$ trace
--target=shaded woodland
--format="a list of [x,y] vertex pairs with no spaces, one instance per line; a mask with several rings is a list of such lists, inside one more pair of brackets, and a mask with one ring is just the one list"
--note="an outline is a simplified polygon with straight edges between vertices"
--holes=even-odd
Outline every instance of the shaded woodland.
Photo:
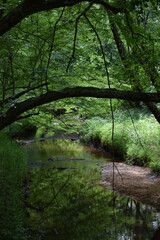
[[[160,172],[160,64],[160,0],[38,0],[0,0],[0,193],[0,237],[4,240],[25,240],[40,239],[44,240],[87,239],[116,240],[122,237],[139,240],[152,239],[159,239],[159,214],[150,207],[134,200],[116,195],[114,191],[107,190],[100,186],[101,176],[105,161],[112,161],[114,170],[114,162],[117,156],[122,161],[127,164],[150,168],[155,179]],[[78,141],[100,149],[110,154],[109,160],[102,159],[97,154],[96,158],[83,146]]]

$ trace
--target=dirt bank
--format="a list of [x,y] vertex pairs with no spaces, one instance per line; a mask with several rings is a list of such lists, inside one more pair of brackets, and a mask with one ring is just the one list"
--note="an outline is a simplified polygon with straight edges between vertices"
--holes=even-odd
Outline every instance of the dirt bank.
[[[123,163],[115,163],[114,180],[114,189],[118,192],[132,197],[142,202],[154,207],[157,211],[160,211],[160,177],[157,177],[149,168],[145,168],[134,166],[127,165]],[[112,188],[113,184],[113,164],[109,162],[101,166],[102,172],[102,185],[108,188]]]

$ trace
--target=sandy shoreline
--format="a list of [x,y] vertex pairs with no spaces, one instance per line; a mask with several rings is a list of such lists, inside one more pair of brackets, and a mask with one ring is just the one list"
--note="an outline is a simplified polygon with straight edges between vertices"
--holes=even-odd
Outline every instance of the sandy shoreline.
[[[136,199],[137,200],[149,205],[153,207],[158,211],[160,211],[160,176],[157,177],[149,168],[145,168],[136,166],[132,166],[122,163],[115,163],[114,180],[114,187],[115,191],[119,192],[119,193],[127,195]],[[113,165],[110,161],[101,167],[102,175],[102,182],[103,186],[108,188],[112,188],[113,184]]]

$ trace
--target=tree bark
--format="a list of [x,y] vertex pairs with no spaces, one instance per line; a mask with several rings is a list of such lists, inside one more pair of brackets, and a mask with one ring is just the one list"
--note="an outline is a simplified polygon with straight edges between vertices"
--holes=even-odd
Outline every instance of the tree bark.
[[[115,42],[117,46],[118,51],[123,64],[126,70],[129,71],[130,78],[134,83],[134,87],[139,94],[141,94],[143,90],[142,91],[142,87],[139,82],[135,81],[134,76],[134,70],[132,69],[130,69],[129,61],[128,61],[125,47],[118,32],[117,26],[116,26],[112,17],[108,11],[108,15],[112,32],[114,37]],[[150,111],[154,116],[159,123],[160,123],[160,112],[156,105],[154,103],[150,102],[150,100],[149,98],[144,101],[144,102],[146,106],[147,106]],[[153,84],[153,79],[154,75],[152,74],[151,73],[152,78],[152,82]],[[139,62],[141,62],[140,60]]]
[[124,91],[113,89],[103,89],[91,87],[77,87],[73,88],[67,88],[57,91],[50,91],[46,93],[23,101],[16,104],[12,107],[9,108],[7,112],[0,116],[0,130],[1,130],[16,121],[21,114],[38,106],[55,101],[60,99],[78,97],[90,97],[99,98],[112,99],[110,98],[119,99],[133,101],[142,101],[144,102],[149,99],[150,102],[155,102],[159,103],[160,101],[159,95],[156,93],[142,93],[130,91]]

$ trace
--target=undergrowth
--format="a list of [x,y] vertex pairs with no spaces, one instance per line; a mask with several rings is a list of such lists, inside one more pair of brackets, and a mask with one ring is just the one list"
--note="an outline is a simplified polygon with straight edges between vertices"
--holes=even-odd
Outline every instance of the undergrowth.
[[12,141],[2,132],[0,135],[0,233],[1,239],[6,240],[10,239],[20,240],[26,239],[26,232],[24,228],[25,224],[24,198],[23,187],[22,187],[26,172],[26,162],[25,153],[16,143]]
[[119,121],[115,121],[114,136],[114,140],[112,145],[111,137],[112,127],[112,123],[106,120],[97,117],[90,120],[86,120],[83,127],[81,133],[85,141],[95,141],[98,139],[103,147],[105,147],[109,150],[120,156],[128,163],[143,166],[148,166],[155,171],[160,172],[160,150],[159,146],[160,142],[160,127],[158,123],[151,117],[144,117],[144,116],[140,118],[133,121],[129,118]]

